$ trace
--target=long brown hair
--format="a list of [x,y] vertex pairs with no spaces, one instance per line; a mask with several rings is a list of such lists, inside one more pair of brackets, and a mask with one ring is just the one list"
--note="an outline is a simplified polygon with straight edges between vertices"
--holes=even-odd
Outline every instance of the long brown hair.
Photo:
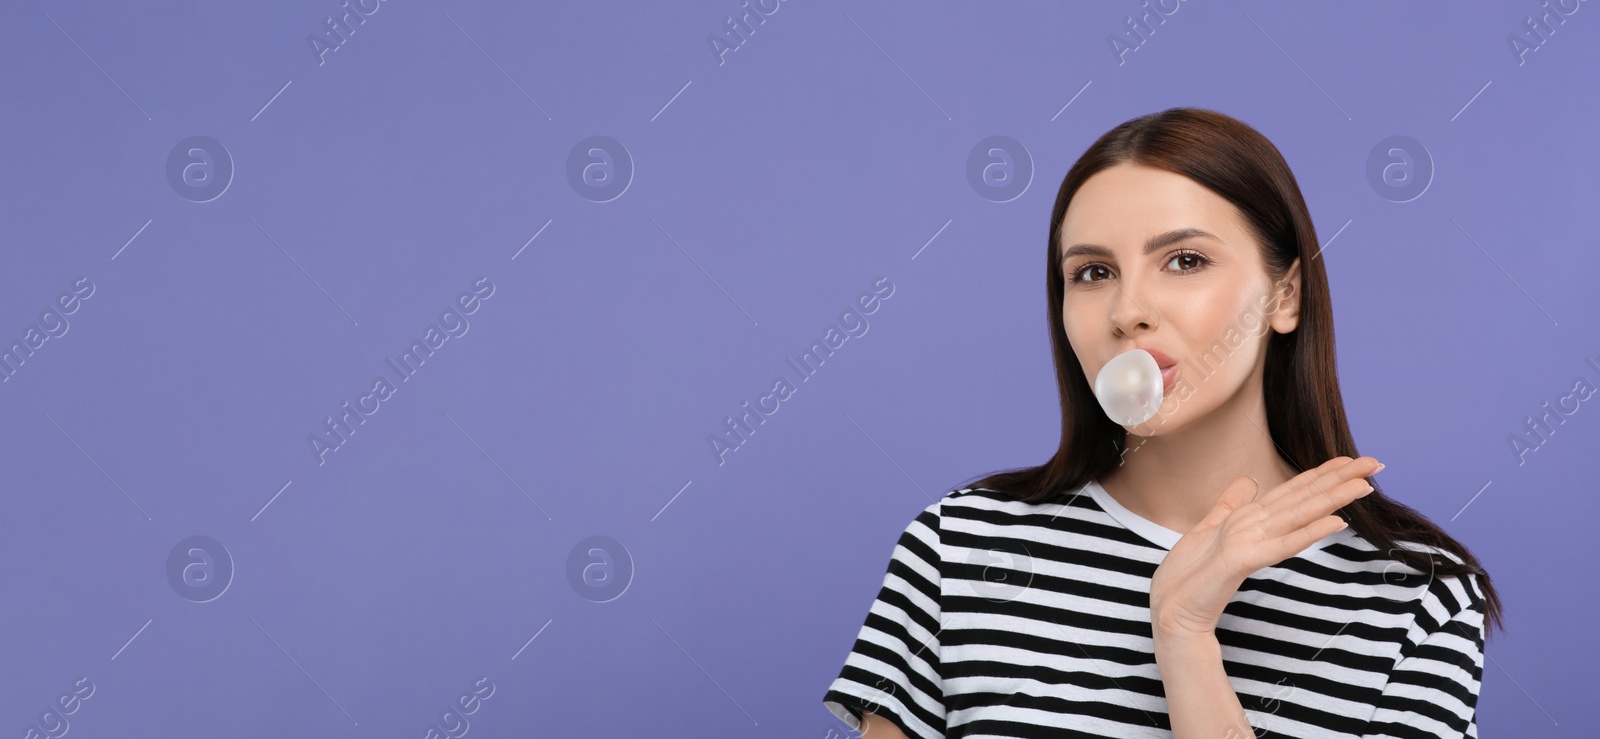
[[[1174,108],[1128,120],[1101,136],[1073,165],[1061,184],[1052,213],[1047,254],[1048,320],[1062,414],[1060,446],[1045,464],[996,472],[969,484],[1032,503],[1052,501],[1119,466],[1128,431],[1103,414],[1066,336],[1062,314],[1064,279],[1058,257],[1061,225],[1070,200],[1087,178],[1115,164],[1130,163],[1160,168],[1186,176],[1219,195],[1238,209],[1261,247],[1266,268],[1275,280],[1283,280],[1297,257],[1300,263],[1299,323],[1289,334],[1270,332],[1265,360],[1264,387],[1269,434],[1280,453],[1298,470],[1307,470],[1337,456],[1358,457],[1338,386],[1332,309],[1327,278],[1311,217],[1293,174],[1278,149],[1254,128],[1222,113],[1198,108]],[[1486,571],[1467,548],[1414,509],[1386,496],[1377,482],[1368,478],[1375,490],[1338,510],[1354,532],[1410,567],[1436,576],[1479,575],[1486,602],[1486,631],[1503,627],[1500,602]],[[1439,548],[1461,559],[1440,561],[1426,553],[1397,545],[1402,540]]]

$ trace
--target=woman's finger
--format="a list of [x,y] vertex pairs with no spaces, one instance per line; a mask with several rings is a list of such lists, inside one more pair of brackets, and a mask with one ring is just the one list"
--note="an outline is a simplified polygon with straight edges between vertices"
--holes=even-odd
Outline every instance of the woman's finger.
[[1284,489],[1275,491],[1269,498],[1269,504],[1287,500],[1295,503],[1307,496],[1323,494],[1329,489],[1354,476],[1353,470],[1359,472],[1364,464],[1376,467],[1377,461],[1370,457],[1353,458],[1341,456],[1331,459],[1319,466],[1297,476],[1284,485]]
[[1260,567],[1272,566],[1300,553],[1319,540],[1343,528],[1345,522],[1337,516],[1327,516],[1284,536],[1273,540],[1265,546],[1269,556],[1275,558]]
[[1352,461],[1350,457],[1339,456],[1330,459],[1318,466],[1304,471],[1282,484],[1258,497],[1258,502],[1270,507],[1274,501],[1287,495],[1292,495],[1312,488],[1312,484],[1319,478],[1339,468]]
[[1235,479],[1226,487],[1211,511],[1194,527],[1198,530],[1219,524],[1225,520],[1240,506],[1252,500],[1259,493],[1259,484],[1250,476],[1243,476]]
[[1312,494],[1291,505],[1286,503],[1272,513],[1272,522],[1268,524],[1268,531],[1295,531],[1333,513],[1351,502],[1372,492],[1374,488],[1365,478],[1359,477],[1342,482],[1321,494]]
[[1363,480],[1374,472],[1379,465],[1376,459],[1369,457],[1361,457],[1334,468],[1314,480],[1306,487],[1293,494],[1282,496],[1277,499],[1278,504],[1287,508],[1296,509],[1307,501],[1320,499],[1331,506],[1324,513],[1344,505],[1349,500],[1339,500],[1334,491],[1352,480]]

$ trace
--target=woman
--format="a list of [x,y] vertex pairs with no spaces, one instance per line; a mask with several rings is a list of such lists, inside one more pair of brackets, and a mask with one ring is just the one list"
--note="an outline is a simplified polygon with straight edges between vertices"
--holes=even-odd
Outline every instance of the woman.
[[[900,535],[881,588],[842,670],[823,698],[831,712],[869,737],[1009,736],[1226,737],[1474,737],[1485,633],[1500,622],[1500,604],[1486,573],[1468,550],[1417,512],[1376,490],[1377,459],[1357,455],[1338,389],[1329,288],[1312,222],[1296,181],[1278,150],[1254,128],[1210,110],[1178,108],[1128,121],[1100,137],[1066,174],[1052,213],[1047,266],[1050,330],[1062,410],[1061,446],[1045,464],[990,475],[927,506]],[[1092,380],[1110,359],[1131,349],[1147,349],[1163,369],[1164,399],[1152,420],[1125,428],[1106,417],[1092,391]]]

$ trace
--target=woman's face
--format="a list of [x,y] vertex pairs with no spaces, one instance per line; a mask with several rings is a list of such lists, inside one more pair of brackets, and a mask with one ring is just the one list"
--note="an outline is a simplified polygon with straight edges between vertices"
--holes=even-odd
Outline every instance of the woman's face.
[[1265,268],[1259,248],[1235,206],[1189,178],[1166,170],[1135,164],[1117,164],[1094,175],[1077,190],[1064,216],[1059,247],[1064,285],[1062,312],[1065,332],[1091,387],[1101,368],[1114,357],[1133,348],[1151,349],[1160,364],[1177,366],[1157,414],[1144,424],[1124,428],[1145,437],[1169,433],[1217,409],[1246,390],[1258,393],[1269,330],[1287,334],[1297,323],[1299,295],[1298,259],[1285,280],[1275,285]]

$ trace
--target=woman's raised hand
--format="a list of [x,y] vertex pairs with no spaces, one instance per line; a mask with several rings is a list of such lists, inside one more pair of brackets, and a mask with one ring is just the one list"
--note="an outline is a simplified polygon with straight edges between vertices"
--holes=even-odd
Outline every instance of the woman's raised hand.
[[1372,457],[1352,458],[1341,456],[1300,474],[1261,494],[1254,479],[1247,476],[1233,479],[1208,515],[1175,543],[1152,577],[1150,604],[1153,627],[1162,636],[1212,636],[1225,607],[1247,576],[1297,554],[1318,540],[1345,527],[1345,522],[1333,512],[1373,490],[1366,479],[1384,466]]

